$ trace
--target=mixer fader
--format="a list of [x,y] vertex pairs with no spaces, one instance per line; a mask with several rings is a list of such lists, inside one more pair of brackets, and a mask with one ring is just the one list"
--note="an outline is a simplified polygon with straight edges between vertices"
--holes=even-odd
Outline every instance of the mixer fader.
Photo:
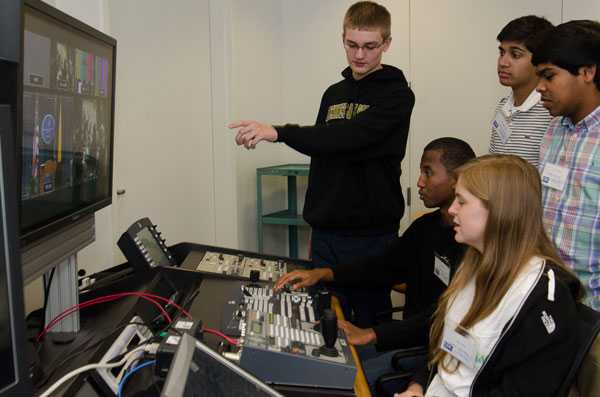
[[243,293],[246,307],[258,311],[265,313],[271,313],[299,321],[315,323],[317,320],[313,303],[313,298],[307,293],[300,292],[292,293],[287,292],[275,293],[271,288],[244,287],[245,292]]

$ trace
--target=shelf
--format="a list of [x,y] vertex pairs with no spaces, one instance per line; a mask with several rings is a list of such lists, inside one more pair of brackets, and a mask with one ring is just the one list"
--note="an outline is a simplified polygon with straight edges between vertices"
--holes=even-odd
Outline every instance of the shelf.
[[257,168],[257,175],[272,175],[295,176],[309,176],[309,164],[286,164],[284,165],[272,166],[260,168]]
[[[257,223],[258,251],[263,254],[263,225],[284,225],[288,227],[288,236],[290,257],[294,258],[298,258],[298,226],[308,226],[298,211],[297,199],[296,195],[297,189],[297,177],[307,177],[309,174],[310,164],[284,164],[280,165],[257,168],[256,173],[257,177],[256,181],[257,185]],[[287,177],[287,194],[288,208],[283,210],[268,214],[262,214],[262,176],[283,176]]]
[[303,220],[302,214],[293,213],[292,211],[288,210],[280,211],[268,214],[264,214],[262,217],[262,222],[265,224],[293,225],[300,226],[306,226],[308,225],[304,219]]

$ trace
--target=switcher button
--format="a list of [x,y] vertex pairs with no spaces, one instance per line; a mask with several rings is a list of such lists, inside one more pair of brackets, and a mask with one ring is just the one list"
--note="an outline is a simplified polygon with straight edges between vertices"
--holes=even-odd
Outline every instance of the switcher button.
[[312,323],[316,322],[314,314],[314,310],[313,310],[312,306],[308,306],[308,313],[309,321]]

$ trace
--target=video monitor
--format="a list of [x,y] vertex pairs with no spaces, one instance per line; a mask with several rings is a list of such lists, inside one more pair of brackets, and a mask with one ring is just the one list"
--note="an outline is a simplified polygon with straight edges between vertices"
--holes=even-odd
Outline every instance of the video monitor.
[[38,1],[26,0],[24,8],[23,48],[22,114],[20,200],[20,231],[22,242],[27,242],[111,203],[112,191],[114,80],[116,42],[112,38]]
[[171,364],[167,378],[161,393],[161,397],[236,397],[240,396],[251,397],[283,397],[282,395],[249,373],[240,368],[189,335],[185,333],[181,338],[176,354]]
[[[2,371],[0,371],[0,397],[31,395],[30,387],[26,364],[26,357],[23,353],[25,342],[25,320],[23,302],[23,287],[16,235],[17,218],[16,213],[17,205],[14,190],[17,181],[14,163],[15,159],[14,146],[9,143],[14,134],[12,111],[11,106],[4,104],[0,104],[0,259],[0,308],[0,356],[2,360]],[[5,61],[0,60],[0,64]]]

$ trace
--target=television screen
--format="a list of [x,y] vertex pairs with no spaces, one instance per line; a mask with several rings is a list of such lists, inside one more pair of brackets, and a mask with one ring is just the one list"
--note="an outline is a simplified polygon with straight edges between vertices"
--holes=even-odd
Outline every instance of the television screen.
[[[23,354],[25,344],[24,331],[25,325],[23,307],[23,287],[16,235],[17,217],[16,211],[17,205],[14,191],[17,181],[14,164],[15,160],[14,139],[14,119],[11,105],[0,104],[0,258],[0,300],[2,304],[0,308],[0,356],[2,360],[2,369],[0,373],[0,397],[32,395],[26,368],[26,358],[27,354]],[[11,73],[0,75],[0,80],[9,80],[17,76],[17,69],[13,68]],[[7,61],[0,59],[0,67]],[[5,10],[0,5],[0,15]],[[16,97],[16,93],[12,91],[11,96]],[[0,24],[2,21],[4,16],[0,16]]]
[[23,51],[23,91],[22,114],[20,208],[21,238],[27,241],[54,230],[80,216],[110,204],[112,195],[113,122],[114,74],[116,43],[113,39],[49,7],[33,7],[38,3],[31,1],[24,8]]

